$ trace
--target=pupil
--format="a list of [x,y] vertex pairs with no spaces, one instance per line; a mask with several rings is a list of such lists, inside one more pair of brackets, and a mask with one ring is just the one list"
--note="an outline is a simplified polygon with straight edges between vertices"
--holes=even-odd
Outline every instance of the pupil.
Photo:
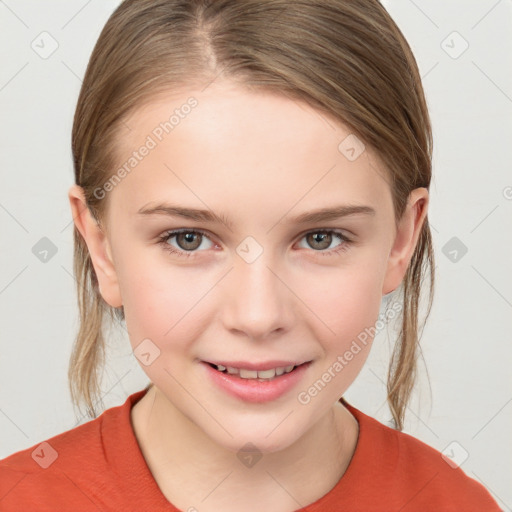
[[[177,239],[179,240],[179,244],[183,249],[187,250],[191,249],[195,249],[198,247],[197,238],[197,234],[196,234],[192,232],[182,232],[184,233],[180,233]],[[195,242],[194,238],[196,238]]]
[[316,233],[312,235],[315,244],[322,244],[323,241],[325,245],[326,239],[329,243],[326,245],[321,246],[320,248],[324,248],[328,246],[330,242],[329,239],[331,235],[330,235],[326,233]]

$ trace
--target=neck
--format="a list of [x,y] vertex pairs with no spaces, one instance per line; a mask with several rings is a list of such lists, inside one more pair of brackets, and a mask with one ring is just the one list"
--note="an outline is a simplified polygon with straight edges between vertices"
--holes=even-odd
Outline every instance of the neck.
[[202,512],[240,510],[248,512],[265,509],[281,512],[292,512],[312,503],[330,491],[346,471],[357,444],[358,428],[357,421],[341,403],[337,402],[315,425],[293,444],[278,452],[268,453],[252,466],[245,467],[232,452],[217,444],[192,422],[178,411],[156,387],[152,386],[146,394],[131,410],[132,425],[139,445],[154,479],[167,500],[180,510],[191,510],[195,507]]

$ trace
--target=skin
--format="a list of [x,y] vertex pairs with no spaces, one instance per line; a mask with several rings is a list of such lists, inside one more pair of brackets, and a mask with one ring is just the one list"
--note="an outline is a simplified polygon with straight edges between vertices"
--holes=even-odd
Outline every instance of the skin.
[[[140,365],[155,386],[133,407],[131,417],[134,431],[153,476],[166,498],[182,511],[194,506],[202,512],[217,510],[260,510],[293,511],[312,503],[332,489],[346,471],[357,444],[358,422],[338,400],[363,368],[372,340],[307,404],[298,402],[298,393],[308,389],[343,354],[361,331],[375,324],[383,296],[400,286],[413,253],[428,207],[428,191],[422,187],[412,191],[405,213],[397,227],[394,221],[392,197],[381,162],[369,147],[354,161],[349,161],[337,147],[351,131],[340,122],[326,117],[308,105],[274,93],[249,91],[232,82],[217,82],[203,90],[175,91],[132,113],[125,123],[131,129],[120,131],[117,151],[120,166],[157,126],[192,95],[200,102],[104,199],[109,205],[104,225],[99,227],[86,207],[81,187],[71,186],[69,198],[75,224],[87,243],[104,300],[113,307],[123,306],[132,350],[148,337],[161,353],[149,366]],[[266,403],[247,403],[212,385],[200,360],[257,361],[292,359],[313,360],[298,386],[280,398]],[[142,206],[159,202],[209,209],[230,219],[234,226],[157,215],[145,216],[136,213]],[[289,219],[310,210],[344,204],[368,205],[375,209],[375,215],[359,215],[304,225],[290,224]],[[194,255],[189,258],[169,254],[158,240],[166,231],[183,228],[202,230],[209,235],[197,241]],[[332,251],[345,243],[335,236],[324,244],[304,235],[323,229],[339,230],[353,241],[337,254]],[[249,264],[235,250],[248,235],[255,239],[264,252]],[[248,441],[254,444],[263,456],[253,467],[245,467],[236,454]],[[187,245],[175,236],[166,243],[186,253]]]

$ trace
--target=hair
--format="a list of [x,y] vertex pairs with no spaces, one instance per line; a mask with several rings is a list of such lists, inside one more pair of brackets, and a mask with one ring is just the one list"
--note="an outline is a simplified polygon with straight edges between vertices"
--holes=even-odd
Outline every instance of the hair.
[[[117,165],[115,149],[126,117],[162,93],[210,83],[221,75],[248,89],[278,93],[302,101],[341,122],[366,144],[374,149],[386,168],[388,182],[392,192],[395,224],[401,219],[411,191],[419,186],[429,189],[432,170],[432,136],[430,119],[416,61],[403,34],[378,0],[162,0],[124,0],[107,21],[91,54],[77,103],[72,132],[72,150],[76,185],[82,186],[89,211],[101,227],[109,200],[97,197],[94,192],[109,180]],[[68,374],[72,403],[79,407],[85,402],[89,416],[96,417],[95,403],[100,396],[99,370],[103,368],[105,356],[104,321],[124,320],[124,309],[111,307],[103,300],[85,240],[74,226],[74,260],[80,323],[70,359]],[[401,326],[391,355],[387,379],[387,400],[396,430],[402,430],[405,412],[416,379],[417,359],[420,354],[418,312],[423,279],[429,274],[429,300],[423,323],[423,327],[431,310],[434,287],[434,257],[428,215],[424,222],[411,260],[399,289],[402,295]]]

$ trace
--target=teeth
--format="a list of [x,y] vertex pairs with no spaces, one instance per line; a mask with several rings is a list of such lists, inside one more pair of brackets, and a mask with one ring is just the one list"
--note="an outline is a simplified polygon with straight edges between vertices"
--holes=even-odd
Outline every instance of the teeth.
[[268,379],[270,378],[274,378],[276,374],[276,369],[270,369],[268,370],[262,371],[258,371],[257,374],[258,374],[258,378]]
[[239,371],[239,375],[241,378],[248,379],[253,379],[258,378],[258,371],[247,370],[245,369],[240,369]]
[[217,369],[222,372],[227,371],[227,373],[233,375],[237,375],[241,378],[246,379],[262,379],[266,380],[273,379],[274,377],[283,375],[285,373],[290,373],[295,367],[294,365],[290,365],[285,367],[279,367],[271,369],[260,371],[251,370],[247,369],[240,369],[232,367],[226,367],[222,365],[215,365]]

